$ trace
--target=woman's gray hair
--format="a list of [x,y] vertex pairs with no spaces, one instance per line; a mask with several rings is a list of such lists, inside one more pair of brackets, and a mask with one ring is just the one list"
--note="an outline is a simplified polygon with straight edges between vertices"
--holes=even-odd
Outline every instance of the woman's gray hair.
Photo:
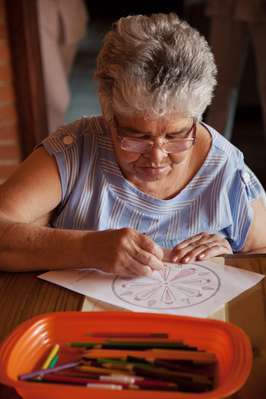
[[95,76],[99,81],[99,95],[103,113],[106,119],[111,121],[115,113],[131,116],[138,113],[154,118],[166,116],[177,112],[200,120],[206,107],[210,104],[216,82],[216,68],[213,55],[204,37],[186,22],[179,19],[175,13],[165,14],[160,13],[149,16],[138,15],[121,18],[113,25],[113,29],[107,33],[97,59],[97,67]]

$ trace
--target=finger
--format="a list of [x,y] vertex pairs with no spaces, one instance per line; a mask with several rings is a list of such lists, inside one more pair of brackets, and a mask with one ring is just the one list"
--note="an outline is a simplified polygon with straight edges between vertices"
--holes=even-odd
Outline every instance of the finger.
[[194,253],[197,253],[198,248],[202,246],[203,244],[200,245],[197,241],[197,243],[193,242],[195,243],[191,243],[182,249],[179,249],[175,248],[172,257],[172,261],[175,262],[179,262],[182,260],[188,262],[192,258]]
[[131,255],[135,260],[138,263],[145,266],[149,266],[153,270],[161,270],[164,266],[163,259],[164,253],[162,248],[158,246],[155,242],[145,235],[140,235],[141,240],[137,242],[133,242],[133,245],[130,247],[135,251]]
[[164,256],[164,252],[162,248],[153,241],[149,236],[142,234],[140,235],[139,236],[138,245],[145,251],[152,254],[157,258],[160,260],[162,260]]
[[211,246],[215,245],[220,242],[221,243],[227,240],[221,239],[221,237],[213,234],[209,235],[205,233],[202,233],[202,237],[197,240],[191,241],[187,241],[187,246],[182,248],[183,249],[178,249],[177,245],[172,252],[173,252],[172,257],[172,261],[175,262],[179,261],[183,258],[187,258],[186,262],[190,261],[198,252],[198,248],[202,246],[202,245],[207,246]]
[[134,259],[130,259],[130,258],[125,261],[121,263],[118,265],[117,266],[114,271],[115,275],[122,277],[128,277],[132,278],[137,277],[141,275],[145,275],[143,274],[146,273],[140,270],[143,269],[143,265],[142,267],[135,267],[136,262],[135,261]]
[[203,242],[207,240],[211,241],[213,238],[211,238],[208,234],[204,233],[200,233],[200,234],[194,236],[189,239],[183,241],[180,244],[176,245],[172,251],[171,256],[171,261],[173,262],[177,262],[187,254],[194,248],[198,247],[199,246],[201,242]]
[[190,262],[195,261],[197,256],[201,253],[205,253],[203,252],[210,248],[209,247],[207,244],[202,244],[193,249],[189,251],[181,258],[179,260],[180,263],[186,263]]
[[143,276],[147,276],[148,277],[152,275],[152,271],[153,271],[150,266],[140,265],[135,263],[132,267],[132,270],[134,270],[134,275],[139,277]]
[[187,263],[191,261],[200,260],[215,256],[220,255],[227,253],[231,253],[231,250],[221,242],[213,241],[214,242],[205,243],[199,246],[186,254],[186,256],[181,259],[180,260],[181,263]]
[[115,266],[113,270],[112,271],[114,274],[120,277],[134,277],[135,275],[135,273],[133,269],[128,266],[128,261],[127,264],[123,264],[125,263],[123,262]]
[[180,249],[180,250],[203,238],[203,236],[207,233],[200,233],[198,234],[193,236],[185,240],[180,243],[174,248],[179,249]]
[[214,246],[204,250],[204,251],[197,255],[197,260],[201,260],[210,258],[216,256],[233,253],[231,252],[233,251],[226,246],[221,245],[218,245]]
[[124,267],[127,271],[127,273],[131,276],[137,277],[142,276],[149,276],[152,274],[152,270],[151,267],[138,262],[138,261],[131,256],[130,257],[127,263]]
[[202,244],[198,244],[197,246],[193,247],[189,250],[187,250],[186,254],[181,258],[179,259],[180,263],[187,263],[191,261],[195,261],[197,257],[200,253],[205,253],[203,252],[208,250],[208,249],[218,245],[217,241],[213,241],[211,242],[206,242]]
[[209,240],[202,244],[204,245],[205,244],[207,248],[200,254],[198,254],[196,258],[201,259],[205,257],[205,251],[208,256],[208,249],[214,247],[212,246],[217,246],[219,247],[221,251],[218,255],[228,254],[232,254],[233,252],[230,243],[224,238],[223,238],[219,235],[213,235],[214,240],[213,241]]
[[202,232],[184,241],[176,246],[176,248],[182,249],[188,247],[196,247],[201,244],[206,243],[210,243],[224,240],[223,237],[217,234],[211,234],[204,232]]
[[137,250],[133,256],[136,262],[140,264],[140,266],[148,266],[153,270],[160,270],[164,267],[164,263],[155,256],[152,254],[147,252],[140,249],[138,252]]

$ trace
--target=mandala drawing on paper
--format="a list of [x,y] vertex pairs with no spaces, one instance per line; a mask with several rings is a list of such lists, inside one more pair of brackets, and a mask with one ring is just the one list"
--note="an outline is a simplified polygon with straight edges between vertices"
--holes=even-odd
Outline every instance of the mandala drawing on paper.
[[121,300],[136,306],[145,308],[161,310],[186,308],[200,304],[215,296],[220,287],[220,278],[214,271],[207,267],[202,265],[190,264],[191,265],[173,266],[166,266],[162,271],[154,272],[153,277],[144,277],[133,279],[117,277],[113,279],[112,287],[113,293]]

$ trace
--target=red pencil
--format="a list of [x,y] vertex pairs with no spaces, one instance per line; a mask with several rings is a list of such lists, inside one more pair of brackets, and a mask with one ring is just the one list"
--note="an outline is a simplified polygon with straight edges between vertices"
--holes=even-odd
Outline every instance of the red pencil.
[[127,388],[128,384],[117,382],[119,381],[106,381],[94,378],[84,378],[72,377],[60,375],[61,376],[53,375],[47,375],[39,381],[38,379],[38,382],[50,382],[67,384],[80,385],[85,386],[89,383],[102,384],[109,384],[107,383],[113,384],[114,382],[122,386]]
[[60,375],[61,376],[53,375],[47,375],[41,380],[36,381],[39,382],[62,383],[64,384],[77,385],[85,386],[90,383],[97,384],[116,384],[126,389],[139,389],[162,390],[177,390],[178,387],[177,384],[169,382],[152,380],[140,380],[133,383],[128,383],[122,382],[122,375],[120,382],[118,378],[112,379],[96,379],[84,378],[72,377]]

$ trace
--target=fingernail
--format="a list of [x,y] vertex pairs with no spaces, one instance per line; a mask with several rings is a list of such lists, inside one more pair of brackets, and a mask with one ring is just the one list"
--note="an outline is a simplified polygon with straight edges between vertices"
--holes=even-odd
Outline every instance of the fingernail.
[[205,254],[201,254],[197,257],[201,259],[205,257]]
[[178,261],[178,257],[176,256],[175,255],[172,259],[172,262],[177,262]]
[[150,267],[148,266],[144,266],[144,273],[146,276],[150,276],[152,273],[152,271]]
[[188,263],[190,259],[190,257],[185,257],[184,260],[185,263]]

